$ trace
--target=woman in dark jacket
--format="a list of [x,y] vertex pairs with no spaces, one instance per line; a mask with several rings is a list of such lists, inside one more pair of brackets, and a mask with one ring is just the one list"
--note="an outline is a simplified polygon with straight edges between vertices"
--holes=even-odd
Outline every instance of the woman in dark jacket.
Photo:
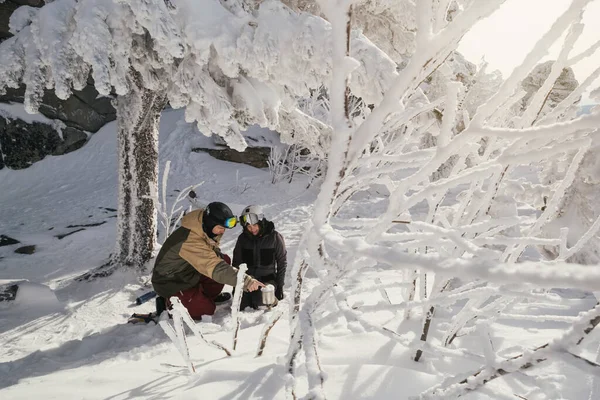
[[[244,231],[239,235],[233,254],[233,266],[237,267],[246,262],[248,269],[247,273],[264,284],[272,284],[275,288],[275,297],[279,300],[284,299],[283,290],[287,265],[287,252],[283,237],[275,230],[273,222],[265,220],[261,207],[252,205],[245,208],[240,219]],[[260,290],[253,293],[243,293],[241,309],[249,306],[255,309],[262,305],[262,299]]]

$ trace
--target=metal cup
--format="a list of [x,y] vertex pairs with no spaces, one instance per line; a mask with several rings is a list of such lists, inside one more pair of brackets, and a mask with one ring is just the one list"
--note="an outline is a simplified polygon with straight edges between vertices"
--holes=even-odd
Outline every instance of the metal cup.
[[273,285],[269,284],[265,285],[267,286],[261,288],[262,297],[262,301],[263,305],[267,306],[271,306],[276,303],[275,293],[275,289]]

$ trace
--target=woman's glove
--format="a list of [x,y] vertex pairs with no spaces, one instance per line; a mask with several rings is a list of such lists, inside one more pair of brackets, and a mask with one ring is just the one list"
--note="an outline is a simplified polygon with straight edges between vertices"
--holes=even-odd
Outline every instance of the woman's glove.
[[275,290],[275,296],[277,299],[278,300],[282,300],[284,297],[283,291],[283,287],[282,287],[278,285]]

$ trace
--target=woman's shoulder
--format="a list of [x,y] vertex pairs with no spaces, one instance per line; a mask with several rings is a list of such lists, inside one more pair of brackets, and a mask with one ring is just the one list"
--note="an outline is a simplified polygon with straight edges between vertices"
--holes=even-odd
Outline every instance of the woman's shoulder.
[[284,239],[283,235],[279,232],[275,230],[274,233],[277,239],[283,242],[284,240]]

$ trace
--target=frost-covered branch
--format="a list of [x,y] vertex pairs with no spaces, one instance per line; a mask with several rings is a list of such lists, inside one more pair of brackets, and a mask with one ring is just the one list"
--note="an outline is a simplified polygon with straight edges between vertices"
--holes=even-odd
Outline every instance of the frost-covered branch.
[[231,317],[233,329],[233,335],[232,339],[233,343],[232,347],[234,351],[236,350],[238,337],[239,332],[241,323],[239,314],[243,293],[244,282],[245,274],[247,270],[247,265],[244,263],[240,265],[237,274],[236,290],[235,291],[232,303],[232,317]]
[[560,337],[552,341],[531,350],[497,363],[492,368],[486,367],[479,370],[460,382],[452,383],[455,379],[451,378],[432,388],[420,394],[417,399],[429,399],[455,397],[459,397],[467,392],[474,390],[492,380],[518,370],[527,369],[547,359],[550,354],[555,351],[563,351],[574,345],[579,344],[600,322],[600,306],[597,305],[594,309],[580,314],[576,323]]
[[167,187],[171,161],[169,159],[165,165],[162,179],[160,192],[161,196],[158,200],[156,206],[159,222],[163,229],[159,231],[158,243],[162,245],[167,238],[174,230],[181,220],[185,212],[184,208],[179,205],[190,193],[192,191],[203,184],[203,182],[185,188],[181,190],[171,205],[170,209],[167,208]]
[[268,336],[271,330],[279,320],[283,314],[283,310],[276,310],[273,314],[268,322],[265,324],[261,333],[258,347],[256,357],[262,356],[267,340]]
[[172,310],[178,314],[179,318],[172,317],[174,321],[180,320],[184,322],[195,335],[208,345],[217,349],[221,350],[225,352],[227,356],[231,356],[231,351],[224,346],[219,343],[215,341],[208,341],[204,336],[200,328],[192,318],[186,308],[182,305],[180,300],[176,297],[171,297]]
[[[299,315],[312,315],[315,326],[322,327],[331,319],[345,317],[351,330],[368,327],[344,302],[326,295],[335,285],[341,289],[343,281],[359,271],[403,269],[403,280],[397,287],[407,290],[402,304],[355,305],[357,310],[370,311],[386,310],[394,313],[393,321],[400,324],[410,310],[417,312],[422,305],[424,339],[436,305],[447,306],[453,298],[470,299],[471,303],[458,313],[447,331],[444,342],[447,346],[459,331],[463,334],[474,334],[471,322],[491,323],[529,293],[521,286],[528,283],[543,288],[556,285],[591,289],[598,279],[595,270],[559,262],[552,264],[522,263],[517,266],[503,262],[509,255],[520,254],[526,246],[554,246],[563,243],[562,238],[542,236],[540,231],[563,197],[572,179],[572,173],[589,147],[598,122],[595,115],[543,125],[538,117],[581,32],[580,12],[589,1],[575,0],[537,44],[524,61],[503,84],[496,80],[499,90],[489,92],[476,106],[477,88],[470,80],[451,78],[434,82],[448,70],[452,52],[461,36],[479,19],[493,12],[502,2],[465,2],[461,10],[447,20],[445,12],[432,6],[450,7],[450,2],[426,1],[416,3],[416,51],[402,67],[381,100],[360,118],[348,119],[348,90],[354,78],[346,79],[351,64],[344,57],[354,54],[345,33],[347,17],[346,5],[322,7],[334,30],[333,82],[329,94],[332,122],[332,136],[327,153],[327,172],[305,239],[306,249],[296,263],[299,283],[309,267],[317,273],[319,284],[309,292],[303,305],[298,291],[292,313],[292,339],[287,361],[292,365],[307,338],[297,322]],[[555,194],[541,214],[521,214],[519,208],[535,196],[516,174],[519,168],[563,158],[567,158],[573,167],[551,187],[541,184],[535,190]],[[535,65],[541,61],[548,47],[564,37],[559,56],[545,81],[521,114],[513,115],[516,106],[527,94],[519,85]],[[478,292],[457,293],[447,288],[455,275],[464,278],[460,285],[474,281],[494,286]],[[355,203],[366,196],[375,202],[378,211],[356,210]],[[326,303],[337,309],[320,320]],[[393,223],[398,219],[412,221],[404,227]],[[504,286],[517,283],[520,290],[508,291]],[[382,290],[383,284],[369,285],[371,291]],[[432,82],[444,89],[434,95]],[[518,314],[506,312],[506,316],[519,318]],[[487,75],[474,73],[480,80]]]

